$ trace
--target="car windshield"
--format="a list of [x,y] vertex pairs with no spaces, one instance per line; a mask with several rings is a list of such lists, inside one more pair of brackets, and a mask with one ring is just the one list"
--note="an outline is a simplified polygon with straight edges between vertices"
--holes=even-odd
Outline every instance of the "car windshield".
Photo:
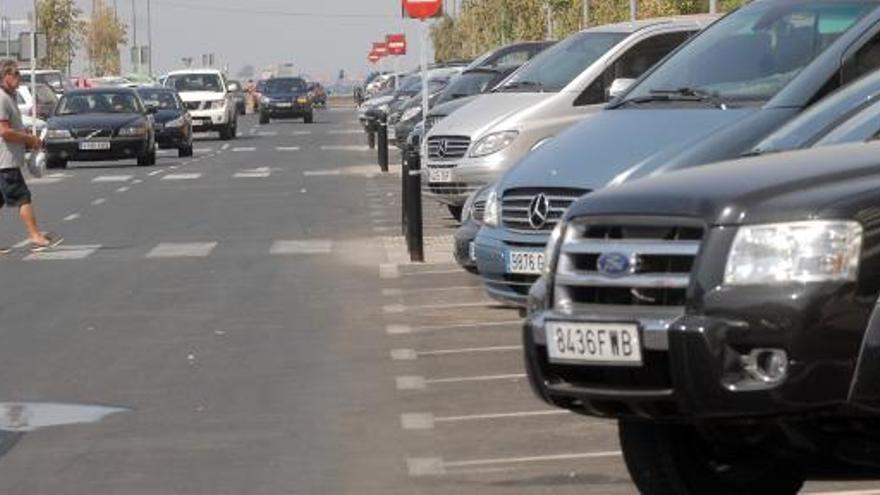
[[541,52],[519,71],[505,81],[498,91],[553,92],[560,91],[589,66],[628,35],[621,33],[610,33],[580,32]]
[[266,86],[266,92],[271,94],[276,93],[296,93],[305,92],[307,87],[306,83],[301,79],[296,78],[294,79],[273,79],[269,81]]
[[56,115],[71,115],[105,113],[142,113],[142,107],[138,99],[134,94],[128,93],[107,92],[107,93],[72,94],[64,96],[59,104]]
[[173,92],[166,90],[161,90],[141,89],[137,92],[146,106],[151,106],[163,110],[179,110],[180,108],[178,101]]
[[420,87],[421,83],[421,74],[413,74],[406,76],[399,81],[399,91],[406,92],[411,92],[418,91]]
[[722,19],[698,36],[650,74],[626,95],[626,100],[649,98],[653,95],[678,91],[705,93],[727,101],[767,101],[775,95],[818,55],[876,5],[871,2],[817,1],[811,2],[760,2],[754,3]]
[[173,88],[179,92],[194,91],[223,92],[223,86],[221,78],[216,74],[195,74],[178,74],[169,76],[166,82],[166,86]]
[[498,73],[494,71],[482,70],[477,70],[465,73],[452,81],[438,98],[438,103],[440,103],[454,99],[474,95],[484,92],[489,84],[497,79]]

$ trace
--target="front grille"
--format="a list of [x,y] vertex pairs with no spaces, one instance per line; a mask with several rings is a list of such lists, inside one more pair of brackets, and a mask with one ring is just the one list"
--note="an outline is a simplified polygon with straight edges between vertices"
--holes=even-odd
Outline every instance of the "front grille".
[[[587,190],[570,188],[519,188],[505,191],[502,200],[502,222],[504,226],[514,231],[527,232],[544,232],[552,230],[562,217],[567,208],[579,197],[587,193]],[[544,201],[539,199],[542,195],[546,200],[546,212],[537,205]],[[536,212],[537,207],[540,211]]]
[[584,219],[571,222],[562,245],[556,269],[555,294],[557,303],[563,305],[581,304],[627,306],[679,307],[684,305],[691,272],[704,232],[704,227],[699,222],[679,219],[660,220],[646,219],[621,220]]
[[428,141],[428,157],[431,159],[441,160],[458,159],[464,157],[470,145],[470,138],[466,136],[431,136]]
[[485,214],[486,202],[485,200],[478,200],[473,203],[472,212],[471,217],[477,222],[482,223],[484,219]]
[[187,110],[199,110],[201,106],[201,102],[197,101],[187,101],[189,102],[184,102],[184,105]]
[[112,136],[112,130],[108,129],[97,129],[92,128],[88,129],[73,129],[71,132],[74,138],[106,138]]

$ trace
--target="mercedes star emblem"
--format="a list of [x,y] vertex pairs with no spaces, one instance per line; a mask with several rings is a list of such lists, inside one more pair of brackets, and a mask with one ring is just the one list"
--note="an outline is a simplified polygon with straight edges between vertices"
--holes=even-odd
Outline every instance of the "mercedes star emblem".
[[531,200],[528,211],[529,224],[536,230],[542,229],[546,224],[549,217],[550,209],[550,204],[548,198],[542,193],[540,193]]

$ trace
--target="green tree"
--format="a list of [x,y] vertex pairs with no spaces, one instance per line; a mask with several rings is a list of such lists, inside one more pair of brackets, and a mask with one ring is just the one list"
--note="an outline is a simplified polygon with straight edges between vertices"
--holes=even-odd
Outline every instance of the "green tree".
[[120,46],[127,43],[127,30],[125,24],[118,20],[113,9],[103,0],[94,0],[94,9],[88,22],[85,27],[85,45],[92,74],[99,77],[107,75],[115,75],[121,72]]
[[38,22],[41,31],[45,32],[47,36],[47,48],[46,57],[40,60],[40,66],[66,71],[82,41],[84,23],[81,18],[82,10],[77,7],[74,0],[39,0],[37,4]]

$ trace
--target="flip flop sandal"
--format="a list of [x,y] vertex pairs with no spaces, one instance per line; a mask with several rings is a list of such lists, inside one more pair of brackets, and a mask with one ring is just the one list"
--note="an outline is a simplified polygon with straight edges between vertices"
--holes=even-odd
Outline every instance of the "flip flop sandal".
[[9,247],[0,247],[0,255],[5,255],[11,253],[13,250],[13,248]]
[[31,243],[31,252],[37,253],[46,251],[54,248],[61,244],[64,240],[63,237],[46,237],[50,241],[46,244]]

